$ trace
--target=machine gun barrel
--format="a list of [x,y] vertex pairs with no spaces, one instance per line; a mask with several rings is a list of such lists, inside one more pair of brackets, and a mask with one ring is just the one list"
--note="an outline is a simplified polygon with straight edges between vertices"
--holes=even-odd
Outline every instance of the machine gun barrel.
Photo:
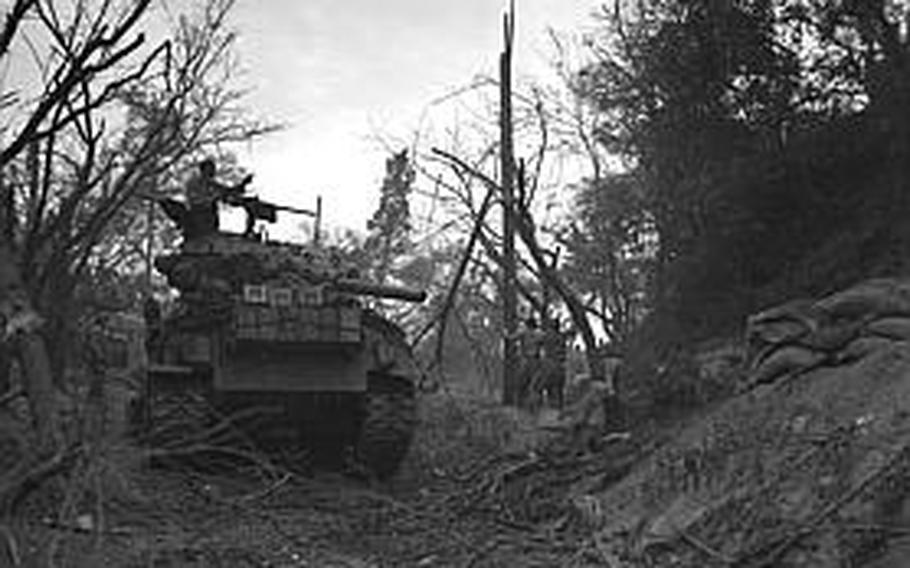
[[261,202],[269,206],[278,211],[283,211],[297,214],[306,215],[312,217],[317,217],[317,212],[307,209],[297,208],[289,206],[279,205],[269,203],[265,202]]
[[382,285],[349,278],[341,278],[335,281],[337,288],[345,292],[376,297],[394,299],[417,303],[425,301],[427,297],[426,291],[401,286],[382,284]]
[[267,220],[270,220],[276,211],[282,211],[316,217],[318,213],[311,210],[276,204],[271,202],[265,201],[253,196],[234,195],[230,195],[225,198],[225,202],[232,206],[244,208],[253,216]]

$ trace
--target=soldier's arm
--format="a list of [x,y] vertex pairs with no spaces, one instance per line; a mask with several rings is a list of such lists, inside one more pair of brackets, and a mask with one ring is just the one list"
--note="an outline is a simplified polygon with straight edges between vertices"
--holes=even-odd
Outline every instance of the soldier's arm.
[[242,195],[245,190],[247,185],[252,181],[254,175],[250,174],[245,177],[241,182],[235,185],[229,185],[213,180],[211,182],[212,186],[221,198],[225,199],[233,197],[238,197]]

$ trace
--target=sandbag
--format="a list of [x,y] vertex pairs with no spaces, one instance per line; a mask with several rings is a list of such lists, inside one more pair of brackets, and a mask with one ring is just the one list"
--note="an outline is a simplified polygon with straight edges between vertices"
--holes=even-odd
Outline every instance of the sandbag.
[[788,318],[761,322],[754,324],[750,323],[750,326],[747,332],[747,338],[750,344],[756,343],[773,344],[781,344],[793,341],[808,334],[811,330],[809,326],[803,321]]
[[752,315],[748,319],[748,325],[757,325],[767,322],[788,319],[794,319],[801,320],[811,316],[814,309],[815,300],[802,298],[789,301],[772,307]]
[[817,302],[815,306],[830,318],[837,319],[869,319],[876,316],[899,315],[905,315],[910,316],[910,284],[904,281],[892,279],[876,279],[864,282],[845,291],[833,294]]
[[858,338],[853,341],[843,350],[839,354],[838,359],[845,363],[853,362],[866,357],[880,350],[891,348],[898,342],[894,340],[883,336],[866,336]]
[[832,354],[837,352],[844,348],[861,334],[862,321],[845,320],[847,321],[840,320],[836,322],[831,322],[821,327],[813,333],[799,339],[794,343],[812,350]]
[[910,317],[889,316],[877,319],[866,324],[865,330],[869,335],[882,337],[899,340],[906,340],[910,339]]
[[775,350],[757,362],[757,367],[749,374],[749,384],[754,385],[770,382],[784,375],[806,369],[819,363],[828,356],[824,353],[818,352],[802,346],[788,345]]

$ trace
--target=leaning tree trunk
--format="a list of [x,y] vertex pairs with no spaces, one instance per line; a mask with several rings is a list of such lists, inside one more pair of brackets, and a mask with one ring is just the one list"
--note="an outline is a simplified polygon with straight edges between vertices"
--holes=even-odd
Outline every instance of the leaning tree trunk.
[[607,371],[605,354],[598,348],[594,334],[587,317],[587,312],[583,304],[559,275],[555,267],[549,264],[536,238],[533,222],[527,210],[518,212],[516,226],[520,237],[531,254],[542,278],[552,287],[566,304],[576,328],[580,331],[586,350],[586,357],[592,380],[607,382],[609,390],[605,394],[602,402],[605,419],[604,427],[612,432],[628,428],[626,409],[621,401],[612,377],[607,376]]
[[574,324],[581,334],[586,350],[586,357],[592,378],[604,379],[605,366],[592,329],[588,320],[585,307],[559,275],[555,267],[548,264],[546,256],[537,241],[531,218],[527,211],[520,210],[516,216],[516,226],[518,233],[534,260],[540,274],[546,284],[556,291],[567,307]]

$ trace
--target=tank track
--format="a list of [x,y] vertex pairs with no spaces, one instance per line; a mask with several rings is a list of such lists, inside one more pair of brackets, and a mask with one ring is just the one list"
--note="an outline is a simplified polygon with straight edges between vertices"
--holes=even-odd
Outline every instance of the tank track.
[[356,462],[378,479],[387,479],[396,473],[408,452],[417,423],[416,381],[393,371],[404,372],[417,369],[402,330],[384,318],[371,311],[364,311],[364,326],[368,332],[378,333],[382,339],[395,353],[396,370],[375,370],[368,375],[360,434],[354,448]]
[[[257,413],[246,411],[243,417],[231,413],[213,401],[210,394],[197,385],[189,384],[181,388],[173,388],[153,393],[146,403],[145,414],[138,429],[140,443],[151,451],[147,464],[152,467],[159,467],[223,472],[229,470],[242,469],[252,463],[262,465],[261,457],[267,457],[269,463],[279,463],[296,468],[305,463],[295,430],[289,425],[266,424],[267,431],[255,430],[255,440],[245,428],[244,420],[255,417]],[[258,443],[261,438],[267,440],[268,444]]]
[[139,402],[134,415],[134,431],[142,444],[152,451],[149,465],[161,465],[189,459],[195,446],[204,443],[203,436],[214,421],[213,411],[202,386],[203,382],[196,377],[172,377],[153,375],[149,379],[148,389]]
[[179,448],[190,444],[195,441],[203,434],[210,422],[210,408],[207,400],[199,393],[192,391],[172,391],[157,395],[151,401],[149,412],[149,418],[148,441],[156,448]]
[[373,372],[368,379],[368,388],[364,405],[364,416],[359,438],[355,447],[355,459],[371,474],[379,479],[387,479],[396,473],[408,452],[417,422],[417,412],[414,386],[406,379],[392,375]]

